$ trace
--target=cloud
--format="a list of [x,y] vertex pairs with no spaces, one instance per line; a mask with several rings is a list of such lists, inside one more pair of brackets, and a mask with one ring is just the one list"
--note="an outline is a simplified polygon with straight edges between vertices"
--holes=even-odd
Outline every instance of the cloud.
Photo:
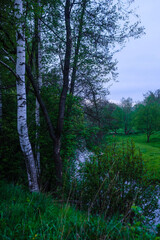
[[160,32],[159,28],[160,16],[159,12],[160,6],[160,0],[154,0],[154,5],[152,0],[138,0],[134,3],[139,6],[139,13],[141,17],[142,21],[142,25],[144,25],[146,29],[146,35],[140,39],[129,41],[126,47],[121,52],[116,55],[117,60],[119,61],[118,65],[118,69],[119,75],[117,80],[120,82],[116,83],[114,82],[110,89],[111,94],[109,98],[119,102],[122,97],[130,97],[136,101],[143,99],[143,94],[150,90],[154,91],[160,87],[159,83],[160,81],[160,50],[159,46],[160,40]]

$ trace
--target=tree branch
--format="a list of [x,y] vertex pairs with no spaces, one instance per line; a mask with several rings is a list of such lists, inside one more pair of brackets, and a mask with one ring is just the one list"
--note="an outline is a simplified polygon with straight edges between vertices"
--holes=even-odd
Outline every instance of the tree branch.
[[15,88],[16,87],[15,83],[14,85],[10,85],[2,87],[1,85],[1,89],[8,90],[6,89]]
[[[29,66],[26,63],[26,67],[27,75],[33,87],[35,95],[41,107],[42,111],[44,114],[44,116],[46,120],[49,131],[49,132],[51,139],[55,142],[56,139],[53,127],[45,105],[42,100],[41,95],[40,97],[39,91],[35,82]],[[16,74],[12,68],[2,61],[0,59],[0,64],[1,64],[7,68],[16,78],[17,80],[21,81],[21,80],[20,76]]]
[[[12,40],[7,32],[7,30],[6,32],[2,26],[1,24],[0,26],[0,30],[4,32],[5,35],[9,41],[12,46],[12,47],[14,50],[13,52],[15,53],[16,51],[15,50],[15,46]],[[2,40],[2,43],[3,41],[4,45],[8,45],[5,43],[8,42],[7,40],[5,41]]]
[[7,64],[0,60],[0,64],[1,64],[7,68],[16,78],[17,80],[21,81],[21,80],[20,76],[16,74],[14,70],[9,66]]
[[46,22],[42,20],[44,19],[40,18],[40,21],[52,32],[56,35],[56,37],[64,43],[66,42],[60,37],[58,35],[49,25],[45,23]]
[[30,68],[29,65],[26,64],[26,69],[27,75],[31,83],[34,90],[34,93],[39,103],[44,116],[48,127],[49,133],[51,138],[55,143],[56,139],[55,132],[51,121],[46,107],[42,99],[38,89],[37,85],[34,80],[34,77],[33,76]]
[[16,64],[16,63],[12,56],[11,57],[7,50],[3,49],[5,48],[0,48],[2,49],[4,53],[6,53],[10,60],[15,64]]

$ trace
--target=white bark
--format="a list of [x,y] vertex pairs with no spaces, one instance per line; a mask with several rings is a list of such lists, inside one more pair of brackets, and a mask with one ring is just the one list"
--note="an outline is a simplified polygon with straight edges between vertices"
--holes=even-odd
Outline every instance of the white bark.
[[15,0],[15,9],[17,10],[15,14],[17,19],[17,51],[16,72],[18,76],[19,74],[20,80],[17,80],[16,84],[17,88],[17,126],[21,148],[25,158],[27,171],[29,186],[30,191],[34,192],[39,190],[37,179],[37,175],[36,170],[34,158],[32,149],[28,134],[27,117],[26,93],[25,80],[25,40],[24,27],[22,23],[21,18],[23,15],[23,4],[22,0]]
[[[40,106],[38,101],[36,98],[36,106],[35,113],[36,127],[37,125],[36,134],[36,159],[37,157],[36,165],[38,177],[40,174],[40,152],[39,137],[40,119]],[[38,34],[38,62],[37,71],[38,75],[37,78],[37,82],[39,90],[40,91],[42,84],[42,65],[41,61],[42,59],[41,42],[41,22],[39,18],[38,19],[38,30],[37,28]],[[38,4],[40,7],[40,1],[38,0]]]

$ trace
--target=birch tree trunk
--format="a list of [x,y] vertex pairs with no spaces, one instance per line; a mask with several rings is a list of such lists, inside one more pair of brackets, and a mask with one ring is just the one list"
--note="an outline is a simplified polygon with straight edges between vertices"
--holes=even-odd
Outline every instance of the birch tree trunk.
[[17,126],[19,137],[19,138],[21,149],[24,155],[26,164],[28,178],[29,186],[29,190],[32,192],[38,192],[39,190],[37,178],[37,174],[35,164],[35,162],[31,145],[29,138],[28,132],[27,119],[27,113],[26,98],[25,77],[25,39],[24,28],[22,19],[23,15],[23,4],[22,0],[15,0],[15,11],[16,9],[15,15],[17,19],[17,33],[16,37],[17,41],[17,56],[16,67],[16,71],[17,75],[21,78],[16,82],[17,92]]
[[[37,47],[36,48],[36,70],[37,80],[38,90],[40,91],[42,84],[42,66],[41,62],[42,58],[41,43],[41,23],[40,19],[36,17],[35,22],[35,38]],[[36,166],[38,178],[40,175],[40,152],[39,137],[40,119],[40,106],[38,101],[36,97],[35,119],[36,123],[36,147],[35,145],[36,153]],[[38,6],[40,6],[40,0],[37,0]]]

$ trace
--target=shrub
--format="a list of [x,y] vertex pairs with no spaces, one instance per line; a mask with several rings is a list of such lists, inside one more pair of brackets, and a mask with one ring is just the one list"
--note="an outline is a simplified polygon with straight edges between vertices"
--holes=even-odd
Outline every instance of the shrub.
[[[119,145],[115,143],[111,145],[108,145],[102,152],[102,149],[96,149],[94,155],[90,159],[85,161],[82,165],[79,171],[79,198],[82,203],[82,206],[90,212],[97,214],[102,214],[106,217],[117,213],[122,214],[124,219],[128,219],[132,221],[133,216],[131,209],[131,207],[134,203],[142,208],[143,212],[147,215],[147,212],[153,212],[156,207],[156,196],[153,195],[153,190],[149,184],[144,181],[146,174],[143,161],[141,152],[135,148],[135,145],[133,141],[125,143]],[[148,192],[152,191],[152,195]],[[145,199],[147,194],[147,201]]]

